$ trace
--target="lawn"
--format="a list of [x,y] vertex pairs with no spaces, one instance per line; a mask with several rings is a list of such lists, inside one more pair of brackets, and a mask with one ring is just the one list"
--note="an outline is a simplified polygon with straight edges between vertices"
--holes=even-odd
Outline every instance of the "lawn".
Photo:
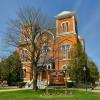
[[[78,91],[74,90],[70,92],[72,92],[72,95],[69,95],[65,97],[66,96],[62,96],[62,97],[58,95],[59,96],[53,97],[55,96],[48,96],[48,97],[43,94],[45,93],[44,90],[40,90],[37,92],[36,92],[32,90],[19,90],[21,91],[6,92],[0,92],[0,100],[52,100],[54,98],[56,100],[100,100],[100,93],[95,93],[87,92],[87,93],[82,91]],[[60,93],[58,94],[65,92],[62,90],[58,90],[60,91],[52,91],[48,92],[54,94],[55,92]]]

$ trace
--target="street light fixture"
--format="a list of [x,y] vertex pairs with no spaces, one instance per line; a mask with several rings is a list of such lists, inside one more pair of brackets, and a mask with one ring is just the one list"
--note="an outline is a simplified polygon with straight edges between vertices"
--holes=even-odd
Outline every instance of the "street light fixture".
[[84,65],[83,69],[84,73],[84,80],[86,88],[86,92],[87,90],[87,84],[86,73],[86,67]]
[[65,96],[67,93],[66,94],[67,90],[67,66],[68,65],[64,66],[65,76],[65,80],[64,78],[65,82]]
[[84,73],[86,71],[86,67],[84,65],[83,69]]

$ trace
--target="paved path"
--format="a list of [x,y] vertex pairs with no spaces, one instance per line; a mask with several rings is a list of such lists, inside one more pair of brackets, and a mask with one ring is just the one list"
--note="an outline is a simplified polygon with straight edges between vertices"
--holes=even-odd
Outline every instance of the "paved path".
[[100,86],[95,87],[93,90],[90,88],[86,89],[88,90],[84,89],[78,88],[74,88],[71,90],[77,90],[82,91],[95,92],[99,92],[100,94]]
[[[8,89],[0,90],[0,92],[2,92],[13,91],[26,90],[31,89],[29,88],[16,88],[14,89]],[[87,89],[87,91],[94,92],[100,92],[100,86],[98,86],[93,89],[95,90]],[[76,89],[74,90],[86,91],[86,89],[79,89],[75,88],[72,90]]]
[[91,91],[93,92],[100,92],[100,86],[98,86],[94,88],[95,89]]
[[17,88],[15,89],[10,89],[0,90],[0,92],[14,91],[25,90],[29,90],[25,88]]

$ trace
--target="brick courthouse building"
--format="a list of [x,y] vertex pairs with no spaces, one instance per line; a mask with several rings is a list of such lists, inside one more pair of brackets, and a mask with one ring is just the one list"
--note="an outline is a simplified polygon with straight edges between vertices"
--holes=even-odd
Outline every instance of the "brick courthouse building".
[[[84,43],[83,39],[78,36],[77,29],[77,22],[75,13],[68,11],[64,11],[60,13],[56,16],[56,29],[55,34],[49,31],[44,30],[44,31],[40,33],[42,34],[38,34],[37,38],[39,42],[40,37],[41,38],[45,41],[46,40],[49,42],[47,43],[48,44],[44,43],[41,49],[41,52],[40,57],[38,63],[38,67],[40,67],[49,66],[47,67],[51,70],[51,74],[50,72],[48,78],[49,79],[49,83],[53,83],[53,82],[58,84],[62,84],[64,83],[64,79],[63,70],[68,66],[69,62],[71,59],[71,47],[72,49],[74,45],[78,43],[78,41],[82,41],[81,42],[84,47]],[[21,79],[26,82],[30,82],[32,80],[31,75],[31,61],[27,58],[29,58],[27,54],[29,50],[28,49],[26,43],[25,45],[26,38],[25,40],[23,36],[21,36],[21,43],[18,48],[19,57],[21,61],[22,66],[21,67]],[[39,72],[38,80],[41,81],[45,81],[47,76],[46,77],[46,72],[45,70],[43,71],[44,70],[40,71]],[[22,32],[26,31],[27,27],[26,26],[23,30],[22,28]],[[30,27],[28,27],[28,32],[30,32]],[[54,68],[57,71],[53,71]],[[29,47],[31,48],[31,44]],[[45,49],[46,48],[48,49]]]

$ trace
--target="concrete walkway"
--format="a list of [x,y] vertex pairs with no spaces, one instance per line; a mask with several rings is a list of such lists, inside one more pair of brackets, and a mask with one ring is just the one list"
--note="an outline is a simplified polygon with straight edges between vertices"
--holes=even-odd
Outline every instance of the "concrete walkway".
[[25,90],[29,90],[25,88],[17,88],[15,89],[8,89],[0,90],[0,92],[14,91]]
[[91,91],[94,92],[100,92],[100,86],[98,86],[96,87]]
[[[15,91],[24,90],[29,90],[31,88],[16,88],[12,89],[8,89],[0,90],[0,92]],[[87,91],[92,92],[100,92],[100,86],[95,87],[92,91],[91,89],[87,89]],[[75,88],[71,89],[68,90],[77,90],[82,91],[86,91],[86,89],[80,89]]]
[[94,92],[99,92],[100,94],[100,86],[97,86],[99,87],[95,87],[93,90],[90,88],[86,89],[88,90],[79,88],[72,88],[68,90],[77,90],[81,91]]

